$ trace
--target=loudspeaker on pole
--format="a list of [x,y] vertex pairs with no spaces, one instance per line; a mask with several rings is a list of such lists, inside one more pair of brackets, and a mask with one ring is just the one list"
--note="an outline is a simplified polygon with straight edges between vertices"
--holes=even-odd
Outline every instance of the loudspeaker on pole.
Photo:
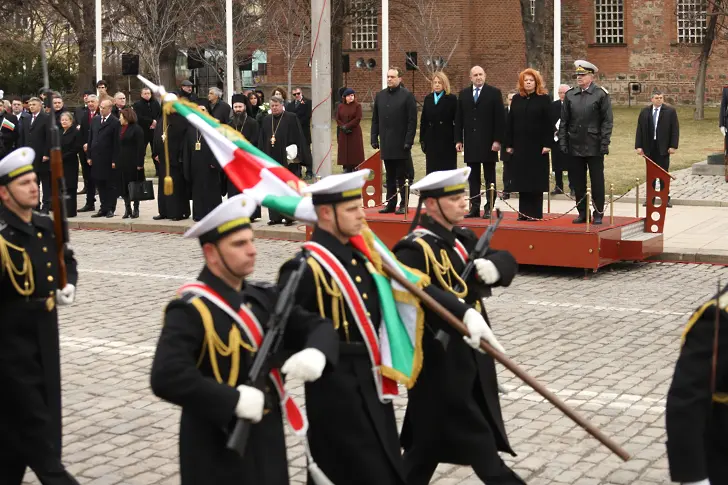
[[135,76],[139,74],[139,55],[137,55],[126,53],[122,53],[122,75],[129,76]]
[[417,52],[411,51],[413,52],[406,52],[406,70],[410,71],[414,71],[417,70],[418,61],[417,58]]
[[343,54],[342,57],[342,72],[345,73],[349,73],[350,71],[350,58],[349,54]]

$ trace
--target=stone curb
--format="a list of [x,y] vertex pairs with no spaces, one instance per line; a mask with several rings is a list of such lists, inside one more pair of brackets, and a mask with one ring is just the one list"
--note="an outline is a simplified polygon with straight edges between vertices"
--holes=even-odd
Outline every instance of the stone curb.
[[[728,201],[693,199],[680,199],[672,198],[671,201],[673,205],[693,206],[710,207],[728,207]],[[616,203],[621,204],[628,203],[635,204],[635,197],[623,197]],[[552,195],[550,200],[572,200],[564,195],[558,194],[560,195]],[[645,201],[645,197],[640,197],[640,203]],[[518,198],[516,194],[512,194],[511,198]],[[608,194],[604,202],[608,205]],[[544,196],[544,202],[546,199]]]
[[648,261],[676,262],[693,263],[703,263],[721,265],[728,265],[728,250],[709,250],[706,252],[692,248],[677,248],[665,247],[663,253],[649,258]]

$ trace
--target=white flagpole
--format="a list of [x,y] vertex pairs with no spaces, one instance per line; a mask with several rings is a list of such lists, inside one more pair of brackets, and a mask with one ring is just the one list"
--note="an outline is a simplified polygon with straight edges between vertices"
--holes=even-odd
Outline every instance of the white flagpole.
[[554,22],[553,31],[554,37],[553,42],[554,48],[553,57],[554,55],[553,62],[554,66],[553,70],[554,76],[554,86],[553,91],[554,101],[559,99],[558,89],[561,82],[561,0],[554,0]]
[[[101,4],[101,0],[95,0],[95,51],[96,57],[95,61],[96,65],[96,82],[102,79],[103,74],[102,73],[103,51],[102,44],[102,25]],[[97,95],[99,94],[97,90]]]
[[389,68],[389,4],[388,0],[382,0],[381,10],[382,22],[382,31],[381,54],[382,84],[382,89],[387,88],[387,72]]
[[232,0],[226,0],[226,71],[225,75],[226,83],[226,94],[228,103],[232,104],[232,96],[234,88],[234,62],[233,39],[233,17]]

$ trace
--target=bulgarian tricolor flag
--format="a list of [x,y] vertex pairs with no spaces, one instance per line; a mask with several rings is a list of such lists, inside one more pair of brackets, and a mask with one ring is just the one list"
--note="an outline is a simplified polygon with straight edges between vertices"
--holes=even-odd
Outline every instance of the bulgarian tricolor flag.
[[11,131],[14,131],[15,127],[15,125],[6,118],[4,117],[1,124],[0,123],[0,128],[5,128]]
[[[419,302],[401,286],[384,275],[382,261],[396,269],[410,281],[421,287],[430,283],[427,276],[400,264],[391,252],[368,227],[361,235],[351,239],[351,244],[371,262],[374,269],[373,274],[381,306],[381,321],[379,326],[378,345],[381,356],[380,370],[383,380],[380,390],[380,397],[385,400],[397,395],[397,382],[409,388],[413,386],[422,367],[422,351],[421,344],[424,327],[424,315]],[[264,206],[307,223],[315,223],[316,217],[310,197],[302,197],[299,192],[305,183],[257,148],[236,131],[197,109],[195,105],[176,99],[165,102],[165,109],[179,113],[200,131],[227,176],[235,186]]]

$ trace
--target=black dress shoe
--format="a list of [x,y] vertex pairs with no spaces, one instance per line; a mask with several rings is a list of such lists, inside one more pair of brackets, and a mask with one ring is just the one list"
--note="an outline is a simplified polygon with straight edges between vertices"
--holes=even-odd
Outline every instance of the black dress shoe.
[[86,204],[82,208],[78,209],[77,213],[78,212],[92,212],[95,210],[95,206]]
[[396,210],[392,207],[386,207],[383,209],[379,210],[379,213],[384,214],[390,213],[394,213],[395,211]]
[[467,218],[476,218],[480,217],[480,215],[479,210],[477,211],[472,211],[465,215],[464,217]]
[[87,193],[87,189],[84,187],[83,189],[77,192],[77,195],[85,195]]
[[162,220],[167,219],[167,217],[163,215],[160,214],[160,215],[153,216],[153,220]]
[[563,193],[563,191],[557,188],[550,192],[551,195],[558,195]]
[[401,215],[405,214],[405,208],[401,207],[400,207],[396,209],[395,214]]
[[269,220],[267,223],[267,225],[271,226],[274,225],[281,224],[282,221],[278,220]]
[[106,213],[105,217],[108,218],[113,218],[115,215],[114,211],[110,211]]
[[602,224],[603,220],[603,215],[601,214],[594,214],[593,219],[593,224],[598,225]]
[[105,217],[107,213],[103,211],[100,211],[96,213],[91,215],[92,219],[93,218]]
[[294,221],[292,220],[285,220],[284,225],[284,226],[289,227],[293,225],[294,223]]
[[490,211],[484,211],[483,215],[482,216],[483,219],[489,219],[491,218],[491,214]]
[[501,198],[502,200],[506,200],[510,199],[510,193],[504,192]]
[[669,197],[666,205],[667,208],[672,208],[673,206]]
[[139,218],[140,214],[139,212],[139,208],[138,207],[133,209],[131,216],[132,219]]
[[189,218],[189,216],[179,216],[181,217],[177,217],[170,219],[173,221],[181,221],[185,220]]
[[517,221],[525,221],[530,220],[527,217],[519,215],[517,218]]
[[579,215],[578,217],[572,220],[572,223],[575,224],[582,224],[586,223],[586,216],[584,215]]

